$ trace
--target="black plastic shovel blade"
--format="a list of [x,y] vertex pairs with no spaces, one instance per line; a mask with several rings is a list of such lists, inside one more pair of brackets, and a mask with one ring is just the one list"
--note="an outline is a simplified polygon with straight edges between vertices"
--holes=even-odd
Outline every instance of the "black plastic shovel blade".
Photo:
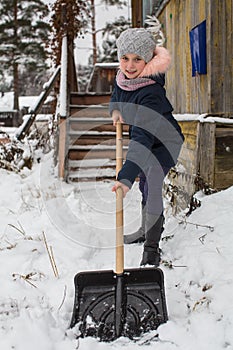
[[161,324],[168,320],[164,288],[164,278],[162,270],[158,268],[139,268],[137,269],[126,269],[121,276],[112,271],[104,271],[82,272],[77,274],[74,279],[75,287],[75,299],[73,313],[71,323],[71,329],[76,325],[79,332],[78,337],[94,336],[98,338],[102,341],[111,341],[121,336],[125,336],[134,339],[139,337],[144,333],[156,329]]

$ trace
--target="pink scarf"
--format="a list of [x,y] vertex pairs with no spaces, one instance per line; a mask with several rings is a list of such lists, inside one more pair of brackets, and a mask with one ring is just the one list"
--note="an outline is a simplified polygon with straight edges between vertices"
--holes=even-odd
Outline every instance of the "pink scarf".
[[127,79],[123,73],[119,70],[116,77],[116,81],[118,86],[122,89],[128,91],[133,91],[146,86],[157,83],[155,81],[149,78],[139,77],[138,77],[134,79]]

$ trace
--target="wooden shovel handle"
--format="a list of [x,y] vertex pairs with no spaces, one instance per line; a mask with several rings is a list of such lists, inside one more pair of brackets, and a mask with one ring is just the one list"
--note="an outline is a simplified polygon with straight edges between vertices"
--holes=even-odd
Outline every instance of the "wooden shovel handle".
[[[116,192],[116,273],[118,274],[122,274],[124,269],[124,251],[123,228],[123,192],[121,188],[118,188]],[[123,164],[123,145],[122,128],[122,124],[119,122],[117,122],[116,129],[116,178],[118,174],[118,173],[121,169]]]

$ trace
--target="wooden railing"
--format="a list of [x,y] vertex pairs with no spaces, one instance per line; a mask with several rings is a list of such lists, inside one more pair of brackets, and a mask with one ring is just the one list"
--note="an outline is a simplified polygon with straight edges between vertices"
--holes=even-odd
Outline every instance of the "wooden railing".
[[26,117],[24,121],[22,124],[17,130],[15,134],[15,138],[19,140],[21,140],[26,136],[29,131],[30,128],[35,120],[37,115],[40,111],[46,99],[50,93],[56,82],[59,76],[60,70],[60,66],[56,68],[56,69],[49,81],[45,84],[44,83],[44,88],[40,95],[38,97],[37,103],[31,111],[27,118]]

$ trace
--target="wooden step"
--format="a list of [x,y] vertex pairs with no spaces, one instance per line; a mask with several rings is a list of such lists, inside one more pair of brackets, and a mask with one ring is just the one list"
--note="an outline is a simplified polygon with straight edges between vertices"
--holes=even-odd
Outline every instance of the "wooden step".
[[89,106],[85,105],[70,105],[70,111],[71,117],[82,118],[110,118],[110,115],[108,106],[100,105],[93,105]]
[[[112,132],[116,132],[116,128],[112,123],[112,119],[110,118],[77,118],[73,117],[75,118],[69,118],[69,130],[72,131],[76,130],[77,131],[95,131],[104,132],[108,131]],[[129,128],[128,125],[124,124],[123,127],[123,131],[127,133]]]
[[73,105],[91,105],[108,104],[110,100],[111,96],[111,93],[109,92],[105,93],[85,92],[72,92],[70,96],[70,104]]
[[97,159],[93,159],[73,160],[68,160],[68,169],[72,171],[76,171],[79,169],[86,169],[109,168],[115,168],[116,166],[116,160],[114,159],[103,158],[99,158]]
[[101,171],[99,172],[95,170],[91,172],[86,172],[88,171],[82,172],[83,171],[73,172],[69,173],[67,181],[70,182],[87,182],[104,181],[115,180],[115,170],[110,168],[111,169],[101,169]]
[[[116,148],[114,144],[114,146],[108,145],[84,146],[78,145],[74,145],[69,147],[68,154],[68,158],[72,160],[91,159],[104,158],[115,159],[116,157]],[[123,147],[123,157],[125,158],[127,151],[127,147]]]
[[114,180],[116,177],[116,164],[115,160],[107,159],[84,159],[86,160],[76,161],[69,160],[68,165],[69,174],[68,179],[69,182],[86,181],[93,181]]
[[111,118],[75,118],[75,117],[69,119],[69,124],[70,130],[86,131],[93,130],[101,132],[104,131],[110,131],[115,132],[116,128],[113,126]]
[[[85,131],[72,131],[72,129],[69,133],[69,145],[96,145],[100,144],[109,145],[115,145],[116,143],[116,134],[115,132],[111,132]],[[129,142],[128,133],[124,132],[126,133],[123,133],[123,145],[127,146]]]

